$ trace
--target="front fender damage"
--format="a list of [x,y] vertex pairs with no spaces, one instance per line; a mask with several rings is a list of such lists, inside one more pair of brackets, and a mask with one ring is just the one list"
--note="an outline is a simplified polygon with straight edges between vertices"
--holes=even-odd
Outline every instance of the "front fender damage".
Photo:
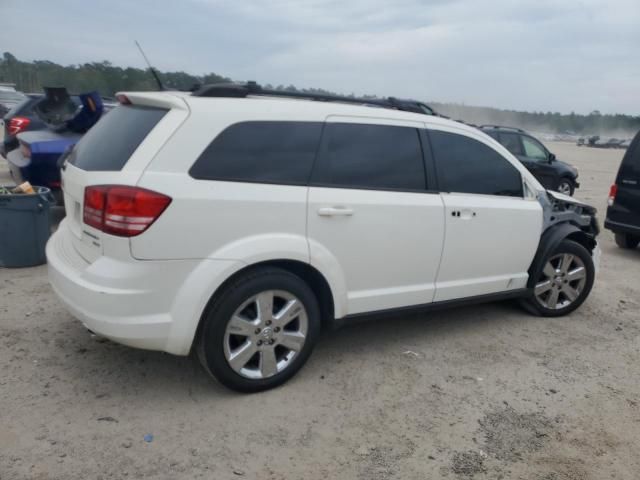
[[597,210],[592,206],[557,192],[548,191],[538,196],[538,200],[543,208],[543,231],[538,249],[528,272],[529,276],[528,287],[532,289],[544,266],[546,260],[564,239],[569,238],[581,244],[592,253],[595,251],[597,243],[596,238],[600,231],[596,215]]

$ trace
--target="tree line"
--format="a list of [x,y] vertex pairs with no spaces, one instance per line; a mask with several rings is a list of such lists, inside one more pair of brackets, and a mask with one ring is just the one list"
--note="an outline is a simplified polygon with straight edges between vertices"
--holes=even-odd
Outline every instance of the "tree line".
[[[26,92],[41,92],[43,86],[63,86],[72,92],[98,91],[105,96],[111,96],[118,91],[144,91],[157,90],[158,86],[149,70],[130,67],[123,68],[106,61],[64,66],[47,60],[22,61],[6,51],[0,60],[0,82],[15,83],[17,89]],[[475,124],[495,124],[513,126],[535,131],[554,133],[599,134],[608,132],[629,135],[640,130],[640,115],[636,116],[619,114],[601,114],[597,109],[586,115],[572,113],[564,114],[556,112],[528,112],[454,104],[432,103],[426,102],[437,111],[452,118]],[[166,88],[188,90],[197,85],[231,82],[230,78],[214,73],[198,76],[181,71],[158,72]],[[310,93],[333,94],[321,88],[299,89],[292,85],[264,85],[269,88]],[[361,95],[366,98],[377,98],[373,95]]]

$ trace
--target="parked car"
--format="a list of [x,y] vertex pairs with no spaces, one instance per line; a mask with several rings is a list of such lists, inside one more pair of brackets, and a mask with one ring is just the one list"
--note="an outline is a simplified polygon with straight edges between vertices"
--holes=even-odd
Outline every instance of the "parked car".
[[593,147],[597,144],[601,144],[602,142],[599,135],[595,135],[588,137],[587,144],[589,147]]
[[4,117],[11,109],[24,100],[25,96],[23,93],[12,90],[6,90],[0,89],[0,118]]
[[[29,93],[4,116],[4,139],[0,147],[0,155],[6,157],[9,152],[18,148],[19,144],[17,137],[19,133],[30,131],[44,130],[51,126],[57,131],[62,123],[59,115],[57,122],[55,118],[48,117],[45,112],[44,117],[40,112],[50,110],[52,102],[55,110],[74,113],[82,109],[82,102],[79,94],[68,94],[65,89],[48,89],[49,101],[45,94],[39,93]],[[116,106],[115,100],[105,97],[100,97],[105,112]],[[48,102],[50,107],[40,108]]]
[[[31,110],[33,121],[27,117],[8,115],[9,125],[14,126],[18,123],[28,131],[30,126],[36,130],[16,133],[5,145],[9,150],[6,157],[11,175],[16,184],[28,181],[33,184],[50,188],[61,204],[62,197],[60,191],[60,170],[58,162],[63,153],[75,145],[85,132],[95,124],[103,114],[104,107],[100,96],[95,92],[70,97],[64,89],[47,89],[47,95],[42,99],[38,98]],[[18,144],[20,148],[15,148],[13,144]]]
[[44,94],[26,94],[23,100],[18,103],[10,110],[5,114],[3,119],[4,135],[3,141],[0,147],[0,155],[6,157],[9,152],[18,148],[19,144],[17,138],[17,134],[30,130],[41,130],[46,128],[46,124],[34,113],[33,108],[35,104],[39,102],[44,98]]
[[620,139],[615,138],[611,138],[605,142],[604,147],[605,148],[622,148],[622,143],[625,141]]
[[615,183],[611,186],[605,223],[605,228],[614,232],[617,245],[622,248],[629,249],[636,248],[640,242],[640,131],[632,141],[624,156],[617,175]]
[[613,138],[606,140],[601,139],[599,136],[593,136],[589,142],[589,146],[595,148],[609,149],[616,148],[623,148],[622,144],[624,141],[619,139]]
[[523,130],[517,128],[489,125],[485,125],[480,128],[490,136],[499,142],[521,161],[526,168],[533,174],[544,187],[570,196],[574,194],[575,189],[579,187],[578,177],[579,173],[577,168],[559,160],[538,140]]
[[91,331],[126,345],[184,355],[195,349],[204,367],[227,387],[246,392],[270,389],[290,379],[308,359],[322,326],[395,310],[425,310],[452,305],[517,297],[532,314],[551,317],[564,315],[581,306],[592,288],[599,253],[595,209],[564,195],[547,191],[510,152],[475,128],[442,118],[377,106],[372,108],[346,96],[323,102],[246,86],[205,86],[191,95],[172,92],[119,94],[121,103],[88,132],[65,159],[62,174],[67,215],[47,245],[50,282],[61,300]]

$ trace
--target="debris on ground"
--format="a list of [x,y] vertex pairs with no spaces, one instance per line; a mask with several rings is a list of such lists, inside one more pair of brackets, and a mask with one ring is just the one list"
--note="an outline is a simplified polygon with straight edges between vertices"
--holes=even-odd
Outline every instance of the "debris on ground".
[[109,416],[103,416],[105,417],[101,417],[97,418],[97,421],[110,422],[118,423],[118,420],[113,417]]
[[465,452],[455,452],[452,460],[451,469],[458,475],[469,477],[471,477],[477,474],[487,472],[484,463],[486,456],[479,452],[470,450]]

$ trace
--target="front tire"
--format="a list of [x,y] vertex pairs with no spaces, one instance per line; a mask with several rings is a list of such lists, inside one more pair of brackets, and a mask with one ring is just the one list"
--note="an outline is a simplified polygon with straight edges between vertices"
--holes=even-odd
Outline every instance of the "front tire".
[[635,249],[640,243],[640,236],[635,236],[630,234],[620,233],[615,233],[615,241],[617,245],[621,248],[626,249]]
[[573,196],[575,189],[575,188],[574,184],[572,180],[568,178],[561,178],[556,190],[560,193],[571,196]]
[[536,315],[548,317],[563,316],[577,309],[586,299],[592,288],[595,277],[595,269],[591,255],[581,244],[565,239],[546,260],[543,268],[536,280],[532,297],[524,300],[523,305],[527,311]]
[[249,272],[233,281],[217,296],[203,318],[203,325],[197,346],[198,356],[205,369],[224,385],[231,389],[242,392],[258,392],[279,386],[294,376],[309,358],[320,332],[320,311],[316,297],[307,284],[299,277],[285,270],[271,267],[261,267]]

